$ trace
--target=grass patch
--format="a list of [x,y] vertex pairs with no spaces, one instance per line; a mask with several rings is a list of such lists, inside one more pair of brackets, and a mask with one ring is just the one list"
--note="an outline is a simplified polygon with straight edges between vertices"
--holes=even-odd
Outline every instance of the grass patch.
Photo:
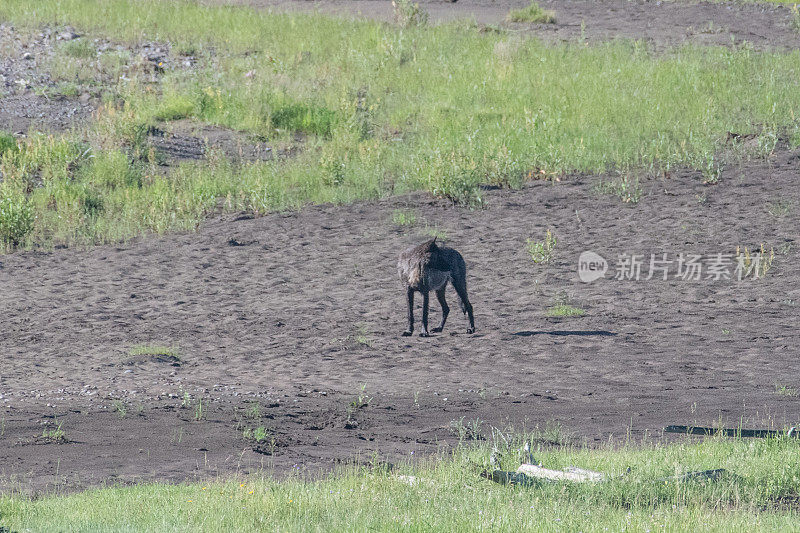
[[180,360],[179,352],[177,348],[163,345],[157,345],[143,344],[141,345],[137,345],[131,348],[128,354],[132,356],[144,355],[163,356]]
[[61,443],[66,442],[66,432],[62,429],[62,425],[60,422],[56,428],[50,429],[45,428],[42,433],[41,437],[47,441],[54,443]]
[[562,293],[553,298],[553,305],[547,309],[545,316],[552,318],[561,318],[580,317],[585,315],[586,313],[584,309],[571,305],[568,297],[566,293]]
[[796,31],[800,31],[800,7],[796,2],[790,6],[791,14],[791,24],[792,28]]
[[265,442],[270,436],[270,432],[265,426],[259,426],[255,428],[245,428],[243,431],[243,438],[247,440],[251,440],[257,443]]
[[5,152],[15,150],[17,147],[17,142],[15,137],[11,133],[0,131],[0,157]]
[[792,203],[787,200],[777,200],[767,204],[767,210],[770,215],[777,217],[784,217],[788,215],[792,208]]
[[270,118],[273,127],[278,129],[324,136],[330,136],[337,119],[337,113],[333,110],[317,105],[304,103],[290,103],[280,105],[271,111]]
[[[314,531],[422,530],[449,531],[650,531],[789,531],[797,528],[796,500],[800,489],[800,465],[795,440],[782,438],[745,440],[710,438],[698,443],[620,445],[595,449],[545,444],[530,436],[493,432],[491,439],[459,446],[452,454],[410,465],[401,464],[391,471],[377,463],[371,468],[342,468],[330,476],[315,480],[262,478],[197,484],[152,484],[98,489],[65,495],[24,496],[10,493],[0,497],[0,513],[4,526],[12,530],[55,531],[179,531],[192,530],[237,531]],[[556,470],[572,466],[605,472],[609,480],[592,484],[545,483],[529,488],[499,485],[479,476],[482,469],[514,470],[528,457],[522,446],[527,442],[536,461]],[[686,471],[725,468],[729,474],[716,481],[657,481]],[[498,465],[489,465],[493,456]]]
[[759,248],[751,251],[748,247],[743,247],[737,246],[735,260],[736,258],[737,270],[741,270],[737,275],[742,279],[749,277],[753,279],[763,278],[772,268],[775,256],[774,248],[771,246],[768,252],[763,242]]
[[556,318],[580,317],[585,315],[585,310],[581,308],[575,307],[565,303],[559,303],[547,309],[546,315],[547,317]]
[[596,190],[599,194],[616,196],[624,203],[637,204],[641,198],[642,190],[638,177],[624,174],[612,179],[601,179],[596,186]]
[[554,255],[557,243],[557,239],[550,229],[548,229],[545,235],[545,239],[542,241],[536,241],[529,239],[526,240],[526,249],[534,263],[541,264],[545,264],[550,262]]
[[798,397],[800,394],[796,388],[788,385],[782,384],[775,384],[775,392],[778,396],[787,397]]
[[69,57],[77,59],[86,59],[95,58],[97,55],[97,51],[91,42],[82,38],[66,41],[60,48],[60,51]]
[[[519,186],[530,176],[550,176],[573,171],[599,173],[617,169],[626,177],[640,171],[687,166],[702,170],[707,181],[720,169],[712,157],[730,130],[743,134],[764,132],[762,152],[771,153],[778,133],[792,129],[800,112],[800,52],[778,53],[689,45],[656,54],[646,43],[619,40],[588,46],[569,43],[548,46],[537,40],[481,31],[463,23],[401,27],[371,21],[338,19],[317,14],[277,14],[266,11],[160,0],[41,0],[34,6],[23,0],[7,0],[0,4],[0,17],[19,26],[71,25],[84,35],[97,35],[132,43],[147,39],[176,43],[176,51],[199,51],[193,71],[165,66],[154,85],[152,71],[140,71],[133,59],[109,55],[108,73],[121,71],[121,62],[128,62],[125,79],[119,79],[85,135],[68,133],[52,137],[34,136],[20,141],[20,148],[2,152],[3,196],[14,209],[14,221],[4,222],[5,248],[117,242],[140,234],[192,229],[210,214],[225,210],[257,213],[296,208],[310,202],[345,202],[423,189],[459,204],[481,205],[481,185]],[[172,167],[168,179],[148,138],[149,127],[157,121],[184,117],[241,131],[277,142],[304,143],[301,153],[273,161],[235,164],[217,156]],[[600,188],[632,204],[642,195],[636,179],[622,178]],[[65,53],[67,59],[92,63]]]
[[523,8],[511,10],[507,16],[507,20],[511,22],[547,23],[555,23],[556,20],[554,11],[541,8],[537,2],[532,1],[529,5]]
[[416,213],[412,210],[404,209],[395,209],[392,214],[392,220],[393,224],[401,227],[412,226],[416,223],[417,219]]
[[195,103],[192,99],[188,98],[184,95],[175,95],[164,99],[153,114],[153,118],[160,121],[169,121],[184,118],[192,115],[195,110]]
[[406,28],[418,26],[423,26],[427,24],[429,19],[429,14],[416,3],[409,0],[392,0],[392,4],[395,23],[402,27]]

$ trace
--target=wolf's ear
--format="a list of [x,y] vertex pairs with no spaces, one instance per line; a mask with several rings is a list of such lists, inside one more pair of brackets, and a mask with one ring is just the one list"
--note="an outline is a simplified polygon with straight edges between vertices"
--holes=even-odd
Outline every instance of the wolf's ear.
[[434,245],[435,247],[437,236],[434,236],[433,240],[432,241],[432,245]]

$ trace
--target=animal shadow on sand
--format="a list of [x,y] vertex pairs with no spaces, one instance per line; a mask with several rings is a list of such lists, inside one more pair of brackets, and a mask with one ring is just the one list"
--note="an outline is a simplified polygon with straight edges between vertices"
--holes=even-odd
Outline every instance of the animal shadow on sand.
[[616,333],[604,330],[565,330],[543,331],[533,331],[527,330],[513,333],[511,335],[526,337],[540,335],[563,336],[615,336],[618,334]]

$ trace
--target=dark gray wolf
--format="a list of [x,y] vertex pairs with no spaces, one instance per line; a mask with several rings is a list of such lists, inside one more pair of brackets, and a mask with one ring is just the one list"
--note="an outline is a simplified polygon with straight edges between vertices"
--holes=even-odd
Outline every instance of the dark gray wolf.
[[422,244],[410,247],[401,253],[398,262],[398,271],[407,291],[408,313],[408,328],[402,336],[413,335],[414,327],[413,304],[415,291],[422,293],[423,301],[421,337],[429,336],[428,327],[429,291],[435,291],[442,310],[442,317],[440,325],[431,331],[436,332],[442,331],[449,313],[449,308],[445,299],[445,290],[447,282],[451,282],[459,297],[461,310],[468,316],[469,326],[467,333],[474,333],[473,308],[468,299],[466,285],[466,264],[460,253],[453,249],[437,245],[436,238]]

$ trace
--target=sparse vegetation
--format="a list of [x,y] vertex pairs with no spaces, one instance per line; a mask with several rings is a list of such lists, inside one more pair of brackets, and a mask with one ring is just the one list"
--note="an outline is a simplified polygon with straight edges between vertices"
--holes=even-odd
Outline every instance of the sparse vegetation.
[[260,418],[261,414],[261,410],[260,405],[256,402],[254,402],[246,409],[245,416],[252,419],[256,419]]
[[779,200],[781,199],[771,202],[767,205],[767,210],[770,215],[777,217],[783,217],[789,214],[791,210],[792,206],[791,202],[787,200]]
[[176,347],[162,345],[140,344],[132,347],[129,352],[130,356],[147,355],[159,355],[177,359],[180,359],[179,352]]
[[247,428],[243,430],[243,437],[247,440],[251,440],[257,443],[265,442],[270,436],[270,432],[265,426],[259,426],[255,428]]
[[458,420],[452,420],[449,426],[451,431],[458,439],[459,443],[463,443],[468,440],[482,440],[481,429],[483,422],[478,418],[465,422],[465,417],[462,417]]
[[554,299],[554,304],[546,310],[546,317],[557,318],[579,317],[585,315],[585,310],[571,305],[566,295],[560,295]]
[[556,23],[555,11],[542,9],[537,2],[532,1],[529,5],[523,8],[511,10],[506,18],[511,22],[547,23]]
[[4,249],[11,247],[15,247],[25,243],[27,238],[33,227],[34,217],[33,211],[24,195],[17,192],[9,191],[7,187],[0,186],[0,246]]
[[367,395],[366,390],[366,383],[361,383],[360,390],[358,396],[350,402],[349,406],[353,409],[360,409],[365,407],[369,405],[373,398]]
[[416,3],[409,0],[392,0],[392,5],[394,12],[394,18],[396,23],[400,26],[405,28],[426,25],[428,21],[428,13]]
[[56,427],[51,429],[45,428],[42,433],[42,438],[49,442],[54,443],[61,443],[66,442],[66,432],[62,429],[62,425],[60,422]]
[[784,384],[775,384],[775,392],[778,396],[789,397],[797,397],[800,395],[797,388]]
[[17,147],[17,142],[15,137],[11,133],[0,131],[0,157],[5,151],[15,150]]
[[577,307],[562,303],[559,303],[547,309],[546,316],[553,318],[578,317],[585,315],[585,310]]
[[634,176],[627,174],[622,174],[617,177],[612,179],[601,179],[598,183],[596,187],[597,192],[601,194],[613,195],[618,197],[625,203],[629,203],[634,204],[638,203],[641,198],[642,190],[638,176]]
[[94,58],[97,54],[95,47],[87,40],[83,38],[66,41],[62,46],[62,51],[66,56],[78,59]]
[[526,240],[526,249],[534,263],[541,264],[546,264],[550,262],[554,256],[556,245],[557,247],[557,239],[550,229],[546,229],[544,241],[536,241],[529,239]]
[[751,252],[747,247],[741,247],[737,246],[736,252],[737,272],[738,279],[742,279],[750,277],[756,279],[765,277],[772,267],[775,255],[773,246],[770,248],[768,253],[764,243],[761,243],[758,251]]
[[[338,202],[421,189],[461,204],[481,205],[481,185],[516,186],[533,177],[624,169],[623,177],[605,182],[600,189],[633,204],[641,197],[638,170],[686,165],[702,170],[705,182],[712,183],[719,177],[715,155],[726,131],[759,132],[759,152],[772,154],[779,132],[795,126],[800,94],[792,88],[800,70],[800,59],[792,54],[685,46],[666,54],[651,54],[645,45],[616,41],[585,47],[569,43],[549,46],[534,39],[514,39],[461,24],[402,28],[308,14],[285,14],[157,0],[134,4],[121,0],[38,1],[8,0],[0,6],[0,17],[18,25],[72,24],[84,35],[65,58],[82,64],[80,75],[92,83],[119,78],[124,64],[127,79],[112,88],[87,131],[19,139],[19,148],[2,152],[2,204],[14,213],[0,222],[4,248],[116,242],[141,234],[193,228],[212,212],[243,210],[259,214],[315,202]],[[173,166],[168,179],[148,135],[158,121],[180,118],[239,130],[258,137],[303,147],[282,160],[235,163],[222,156]],[[177,42],[176,51],[215,49],[214,61],[199,53],[190,72],[166,63],[156,76],[151,65],[115,51],[98,52],[89,41],[96,35],[128,42],[169,37]],[[71,68],[64,67],[63,82],[81,85]]]
[[[82,530],[88,522],[105,531],[124,529],[174,531],[193,529],[240,531],[283,530],[383,530],[396,528],[447,531],[467,531],[489,528],[542,531],[555,527],[568,531],[784,531],[796,528],[795,496],[800,490],[797,472],[800,468],[795,439],[730,439],[715,437],[698,442],[687,439],[674,444],[615,444],[596,449],[580,446],[560,446],[531,434],[493,431],[488,441],[471,441],[440,458],[388,468],[342,468],[329,477],[314,480],[261,478],[200,484],[156,484],[96,489],[78,493],[33,498],[14,493],[0,497],[3,525],[13,530]],[[607,473],[609,480],[594,484],[541,483],[531,487],[505,486],[481,477],[482,470],[514,470],[523,462],[539,461],[548,468],[559,469],[575,466]],[[716,481],[669,480],[674,475],[714,468],[726,469],[722,477]],[[269,439],[267,428],[260,428],[261,443]],[[426,481],[411,484],[403,475]],[[245,438],[255,441],[255,431]]]
[[124,418],[127,414],[127,405],[121,400],[112,400],[112,406],[117,412],[118,418]]
[[395,209],[392,214],[392,221],[395,225],[403,227],[412,226],[416,223],[417,219],[415,212],[413,210],[403,209]]
[[365,325],[361,324],[362,325],[358,325],[358,329],[355,338],[357,344],[364,346],[370,347],[372,345],[369,338],[369,334],[367,330]]
[[796,31],[800,31],[800,7],[796,2],[790,6],[791,16],[791,25]]
[[448,239],[448,234],[446,230],[442,228],[437,225],[429,225],[426,221],[426,225],[423,231],[424,235],[428,236],[430,238],[436,238],[438,243],[445,243]]

